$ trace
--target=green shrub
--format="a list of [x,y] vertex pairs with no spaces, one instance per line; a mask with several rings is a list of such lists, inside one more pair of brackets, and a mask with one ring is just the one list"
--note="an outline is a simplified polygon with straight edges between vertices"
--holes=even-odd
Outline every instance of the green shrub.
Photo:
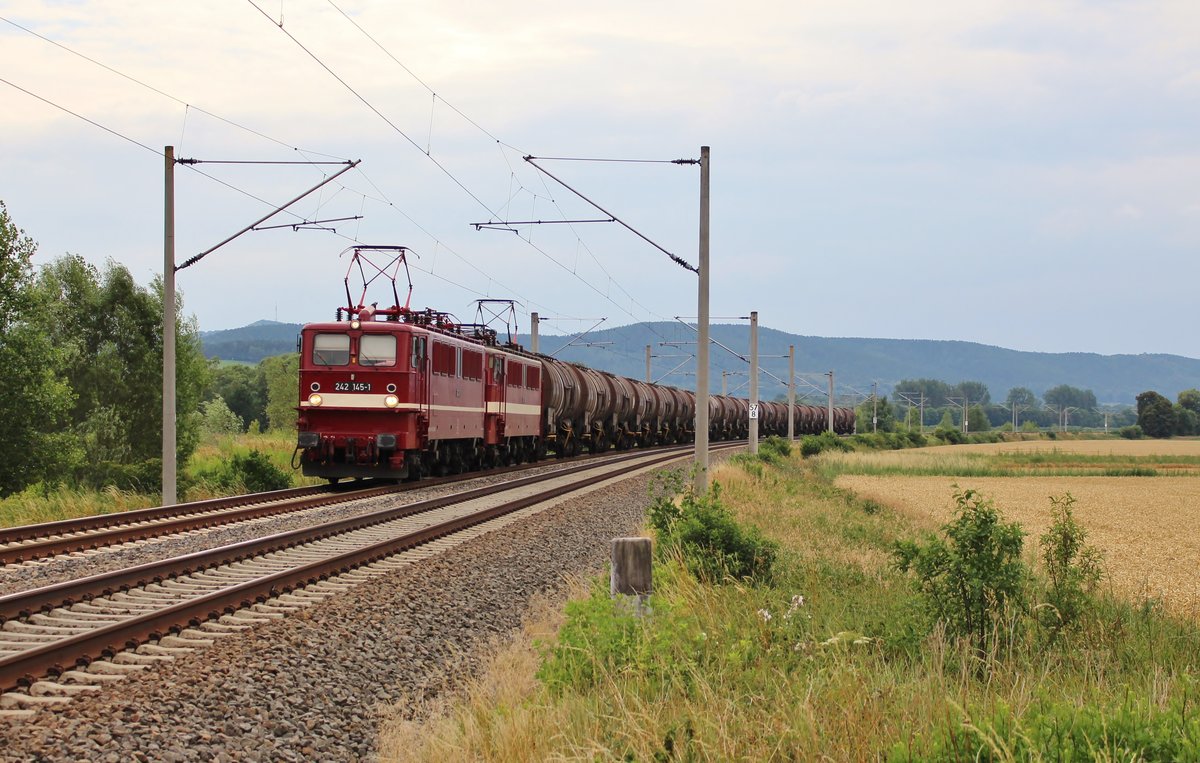
[[1118,434],[1123,438],[1128,439],[1141,439],[1145,435],[1142,429],[1138,424],[1122,427],[1118,430]]
[[790,442],[784,438],[777,436],[770,436],[760,444],[759,454],[760,458],[766,457],[773,457],[778,460],[782,460],[790,457],[792,449]]
[[691,489],[684,492],[677,504],[670,495],[661,495],[653,500],[649,512],[650,523],[658,535],[657,551],[661,558],[678,553],[688,570],[699,579],[711,583],[722,583],[728,579],[766,582],[771,579],[778,549],[776,544],[763,536],[757,527],[742,527],[720,501],[720,483],[714,483],[707,494],[698,497]]
[[1041,556],[1050,582],[1046,592],[1048,606],[1038,609],[1039,620],[1055,632],[1072,625],[1077,621],[1102,577],[1102,556],[1097,548],[1086,544],[1087,531],[1074,520],[1071,508],[1076,500],[1068,493],[1060,497],[1050,497],[1052,522],[1051,527],[1040,538]]
[[816,455],[825,450],[835,450],[845,452],[854,450],[851,444],[829,431],[825,431],[817,435],[806,435],[801,440],[801,455],[806,458]]
[[958,429],[952,426],[939,425],[933,432],[934,437],[938,438],[948,444],[961,444],[965,442],[966,438],[964,434]]
[[292,483],[292,477],[290,473],[274,465],[267,455],[257,450],[252,450],[246,454],[235,454],[229,459],[224,461],[213,471],[202,473],[200,478],[223,490],[230,491],[262,492],[289,488]]
[[945,539],[931,535],[924,545],[912,541],[898,541],[893,551],[894,566],[902,572],[912,571],[916,574],[918,587],[935,619],[945,623],[949,633],[970,638],[981,652],[986,649],[990,628],[1011,606],[1020,604],[1028,574],[1021,557],[1024,534],[1018,523],[1006,524],[992,502],[972,489],[955,492],[955,519],[941,527]]

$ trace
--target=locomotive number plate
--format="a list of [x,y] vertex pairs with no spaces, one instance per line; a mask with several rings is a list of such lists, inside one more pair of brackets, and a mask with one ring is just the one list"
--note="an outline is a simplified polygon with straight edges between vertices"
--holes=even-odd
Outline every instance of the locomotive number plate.
[[368,382],[335,382],[334,387],[334,392],[371,392],[371,384]]

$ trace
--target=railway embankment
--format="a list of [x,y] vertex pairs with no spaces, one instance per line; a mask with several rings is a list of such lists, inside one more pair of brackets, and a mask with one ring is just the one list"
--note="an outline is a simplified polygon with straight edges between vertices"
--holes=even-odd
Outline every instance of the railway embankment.
[[560,591],[566,575],[593,574],[603,566],[607,540],[640,527],[648,499],[649,476],[636,476],[560,503],[358,586],[348,585],[339,595],[285,617],[266,617],[254,627],[214,639],[211,646],[156,664],[61,707],[39,710],[33,717],[7,720],[0,755],[3,760],[350,760],[375,758],[378,748],[377,729],[398,700],[436,697],[475,673],[481,659],[497,638],[519,626],[531,600]]

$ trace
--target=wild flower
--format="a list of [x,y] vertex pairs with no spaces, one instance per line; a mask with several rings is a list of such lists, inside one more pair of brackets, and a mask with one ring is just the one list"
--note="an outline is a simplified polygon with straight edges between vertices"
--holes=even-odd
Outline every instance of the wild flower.
[[769,622],[772,618],[771,613],[766,609],[760,609],[756,612],[762,619],[765,622]]
[[784,615],[784,619],[790,619],[797,610],[804,606],[805,602],[805,596],[798,594],[792,596],[788,610]]

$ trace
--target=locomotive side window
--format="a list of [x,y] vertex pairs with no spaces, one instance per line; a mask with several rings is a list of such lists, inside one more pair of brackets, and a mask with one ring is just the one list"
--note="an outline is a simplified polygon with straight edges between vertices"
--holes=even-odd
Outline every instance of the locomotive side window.
[[508,386],[513,387],[519,387],[524,385],[524,366],[518,362],[509,360],[507,370]]
[[426,357],[427,349],[427,338],[422,336],[412,336],[411,366],[415,369],[421,367],[422,363]]
[[483,374],[483,354],[479,352],[468,350],[464,350],[462,354],[462,361],[463,377],[472,380],[478,380],[482,378]]
[[540,388],[540,368],[535,366],[530,366],[526,368],[526,386],[531,389],[536,389]]
[[350,356],[350,338],[348,334],[315,334],[313,340],[312,361],[314,365],[329,366],[348,365]]
[[456,348],[450,345],[434,341],[433,345],[432,356],[432,369],[435,374],[450,376],[454,376],[456,373],[457,357]]
[[502,384],[504,373],[504,359],[499,356],[490,356],[490,361],[492,372],[492,379],[494,384]]
[[386,334],[366,334],[361,337],[359,345],[359,363],[364,366],[394,366],[396,362],[396,339],[394,335]]

